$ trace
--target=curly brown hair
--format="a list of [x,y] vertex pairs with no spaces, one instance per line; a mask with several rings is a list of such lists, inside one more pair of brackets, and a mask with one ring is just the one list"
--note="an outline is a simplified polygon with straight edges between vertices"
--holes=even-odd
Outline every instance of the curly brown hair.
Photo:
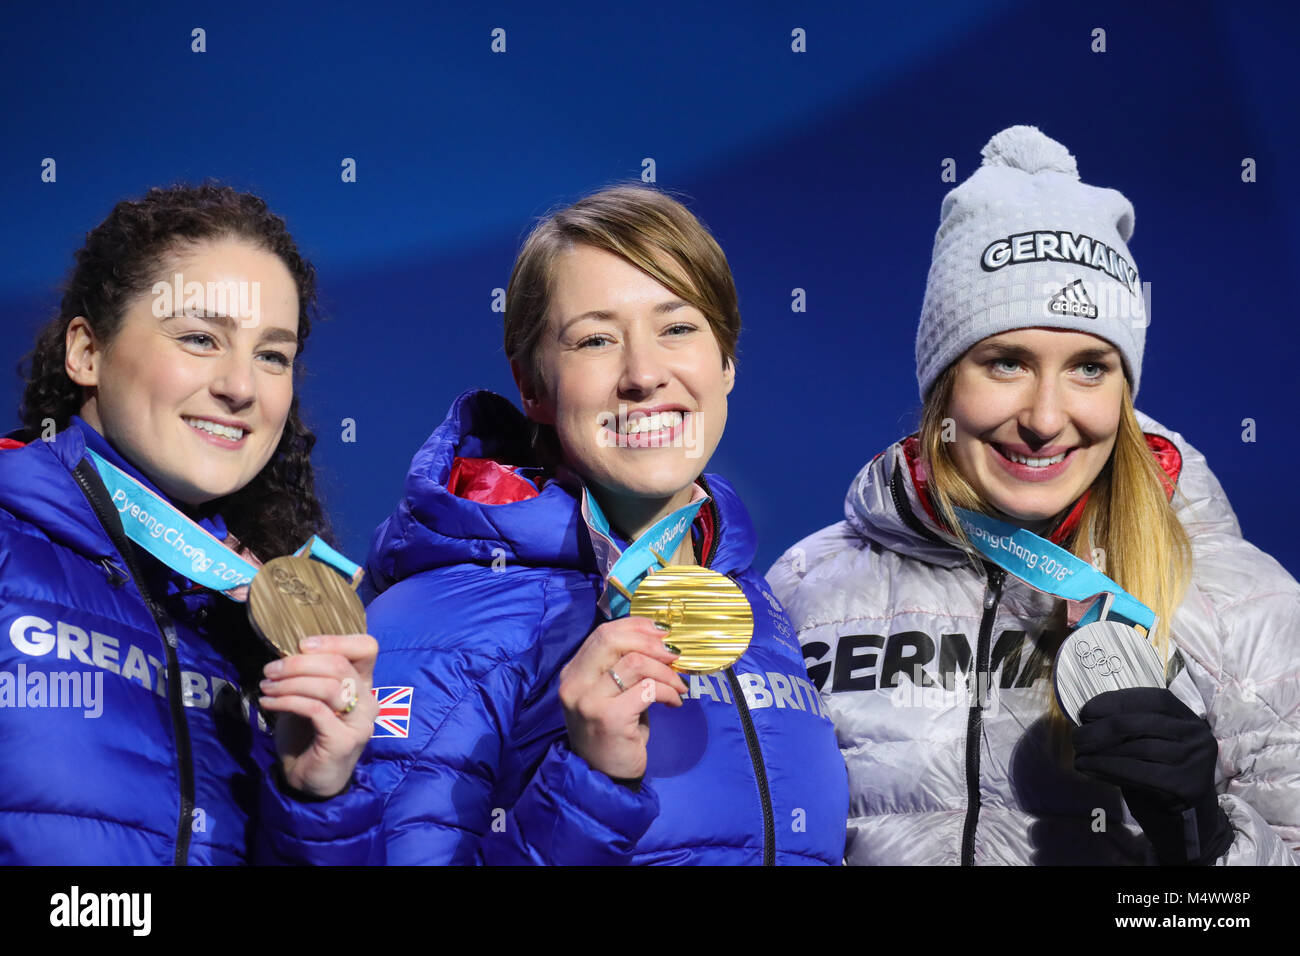
[[[191,243],[228,239],[244,240],[279,257],[294,278],[298,296],[298,349],[294,364],[295,384],[301,372],[300,360],[316,309],[316,272],[311,263],[302,257],[283,219],[271,212],[262,198],[214,183],[151,188],[142,199],[119,202],[102,223],[88,233],[65,282],[59,311],[38,334],[34,350],[18,364],[26,383],[18,414],[29,438],[41,433],[51,420],[60,431],[85,403],[84,389],[69,378],[65,370],[67,328],[74,317],[84,316],[98,341],[106,345],[117,333],[130,301],[149,290],[165,268],[165,263]],[[329,535],[328,520],[317,495],[310,453],[317,439],[300,418],[298,396],[294,394],[281,440],[268,463],[248,485],[213,504],[238,540],[263,560],[293,551],[314,533]]]

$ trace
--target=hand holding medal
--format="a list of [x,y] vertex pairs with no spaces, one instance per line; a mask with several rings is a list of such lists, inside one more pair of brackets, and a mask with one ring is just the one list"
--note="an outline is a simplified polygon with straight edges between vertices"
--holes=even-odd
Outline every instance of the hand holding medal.
[[680,707],[688,686],[670,666],[677,654],[664,643],[665,632],[645,617],[625,617],[599,625],[589,636],[561,672],[559,696],[565,712],[570,748],[596,769],[616,779],[636,779],[644,775],[647,759],[646,747],[649,732],[646,710],[657,701],[671,707]]
[[988,559],[1036,589],[1088,608],[1058,651],[1053,675],[1057,701],[1071,722],[1077,772],[1120,788],[1127,806],[1152,845],[1158,861],[1166,865],[1213,864],[1233,842],[1234,829],[1218,802],[1215,777],[1219,744],[1205,719],[1192,712],[1167,686],[1167,669],[1150,641],[1159,621],[1153,611],[1101,572],[1074,555],[1028,531],[962,508],[956,512],[973,545]]
[[346,789],[357,761],[371,736],[378,705],[371,690],[378,643],[364,632],[339,635],[314,635],[303,639],[300,653],[271,662],[264,670],[267,679],[261,682],[259,705],[266,712],[284,715],[275,724],[276,748],[281,758],[286,782],[294,789],[323,799]]
[[266,711],[293,716],[276,722],[276,740],[288,785],[320,799],[337,794],[347,786],[356,763],[371,734],[378,703],[370,692],[378,642],[365,633],[365,613],[354,591],[361,569],[314,536],[296,555],[274,559],[259,569],[150,489],[90,449],[86,449],[123,521],[123,530],[130,539],[179,574],[234,601],[246,601],[253,630],[282,658],[267,665],[259,705]]
[[354,590],[361,570],[314,537],[298,554],[274,559],[258,570],[248,591],[248,617],[257,634],[284,657],[267,665],[259,705],[265,710],[298,718],[277,720],[274,732],[287,783],[295,789],[318,797],[335,795],[347,786],[356,762],[371,735],[378,705],[370,691],[378,645],[366,632],[365,612]]
[[753,630],[752,608],[738,585],[724,574],[697,565],[669,564],[666,556],[673,556],[689,534],[692,521],[708,497],[696,486],[697,494],[690,503],[659,520],[624,551],[613,542],[608,523],[595,500],[584,489],[582,510],[606,584],[597,606],[613,619],[629,614],[650,618],[667,630],[665,637],[680,653],[672,667],[682,672],[707,673],[723,670],[738,660],[748,646]]
[[1153,846],[1158,861],[1166,865],[1211,864],[1233,843],[1233,829],[1218,801],[1215,780],[1219,744],[1207,723],[1166,687],[1166,670],[1148,639],[1124,622],[1103,619],[1080,628],[1068,636],[1058,655],[1054,678],[1058,702],[1075,725],[1072,736],[1077,772],[1120,788],[1129,810]]
[[707,673],[727,668],[746,650],[753,631],[752,611],[741,589],[723,574],[694,565],[668,565],[663,555],[676,555],[705,496],[701,490],[690,503],[658,521],[624,551],[614,542],[608,523],[595,500],[584,489],[582,511],[606,585],[597,606],[612,619],[596,628],[561,672],[560,695],[572,750],[596,769],[618,780],[636,780],[644,774],[647,761],[648,709],[655,701],[678,708],[689,688],[678,672]]

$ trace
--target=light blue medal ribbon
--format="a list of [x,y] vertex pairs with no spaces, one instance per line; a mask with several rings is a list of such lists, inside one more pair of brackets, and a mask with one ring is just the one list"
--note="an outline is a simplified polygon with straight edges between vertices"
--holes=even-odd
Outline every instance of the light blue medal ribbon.
[[659,520],[624,551],[615,543],[608,521],[593,496],[583,487],[581,511],[589,532],[598,565],[607,584],[598,602],[599,609],[611,620],[629,614],[632,594],[640,583],[651,571],[667,565],[690,528],[701,506],[710,499],[696,484],[693,500]]
[[353,587],[359,585],[364,573],[361,567],[348,559],[329,545],[317,535],[313,535],[296,553],[296,556],[306,556],[312,559],[320,561],[334,568],[351,581]]
[[1132,626],[1141,626],[1150,633],[1157,621],[1154,612],[1099,570],[1071,553],[1034,533],[983,514],[956,507],[955,511],[959,521],[973,545],[989,560],[1037,590],[1080,604],[1092,603],[1078,623],[1079,627],[1103,619],[1118,619]]
[[[137,480],[87,447],[86,453],[95,466],[109,493],[127,536],[167,566],[198,584],[238,601],[246,600],[244,593],[233,593],[250,585],[258,570],[208,531]],[[297,553],[331,565],[356,585],[361,575],[361,568],[347,559],[314,535]]]

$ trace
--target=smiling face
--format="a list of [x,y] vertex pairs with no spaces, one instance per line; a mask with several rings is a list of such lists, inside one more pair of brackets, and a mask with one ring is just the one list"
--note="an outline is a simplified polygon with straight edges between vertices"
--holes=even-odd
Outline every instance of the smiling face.
[[524,381],[516,363],[515,370],[530,418],[555,426],[566,464],[586,481],[607,509],[636,501],[684,503],[722,436],[727,416],[727,397],[734,384],[734,364],[723,362],[722,351],[705,317],[653,278],[614,254],[581,243],[558,255],[539,360],[547,387],[544,393]]
[[958,360],[948,414],[955,424],[955,439],[949,447],[955,465],[975,490],[989,504],[1018,523],[1031,525],[1054,517],[1076,501],[1093,482],[1108,461],[1118,433],[1124,379],[1120,353],[1105,340],[1082,333],[1041,329],[1021,329],[983,339]]
[[[180,293],[170,302],[150,291],[131,300],[116,333],[108,343],[96,342],[84,318],[74,319],[68,329],[66,370],[73,381],[89,390],[80,415],[172,499],[192,506],[239,491],[264,468],[279,443],[293,396],[292,364],[297,351],[298,297],[294,279],[282,261],[272,253],[240,240],[200,242],[171,263],[160,280],[172,285],[176,272],[204,289],[203,306]],[[219,289],[246,289],[247,301],[258,300],[256,320],[239,318],[228,297],[217,298]]]

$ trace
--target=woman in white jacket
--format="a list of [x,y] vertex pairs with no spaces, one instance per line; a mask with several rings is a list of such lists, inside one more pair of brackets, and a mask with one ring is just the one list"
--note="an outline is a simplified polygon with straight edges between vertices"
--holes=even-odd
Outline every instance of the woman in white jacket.
[[[810,670],[834,717],[851,782],[846,859],[860,864],[1294,863],[1300,829],[1300,586],[1277,562],[1245,541],[1221,487],[1193,446],[1135,410],[1146,322],[1138,274],[1125,244],[1133,232],[1133,206],[1118,192],[1082,184],[1069,151],[1032,127],[1012,127],[988,142],[982,167],[944,199],[917,341],[918,380],[925,403],[920,430],[873,458],[850,487],[843,520],[791,547],[768,574],[797,628]],[[1022,529],[1048,539],[1104,573],[1155,615],[1149,638],[1167,663],[1167,687],[1110,691],[1091,699],[1074,725],[1053,697],[1053,660],[1065,637],[1089,609],[1021,581],[1015,557],[971,541],[970,512],[1010,533]]]

